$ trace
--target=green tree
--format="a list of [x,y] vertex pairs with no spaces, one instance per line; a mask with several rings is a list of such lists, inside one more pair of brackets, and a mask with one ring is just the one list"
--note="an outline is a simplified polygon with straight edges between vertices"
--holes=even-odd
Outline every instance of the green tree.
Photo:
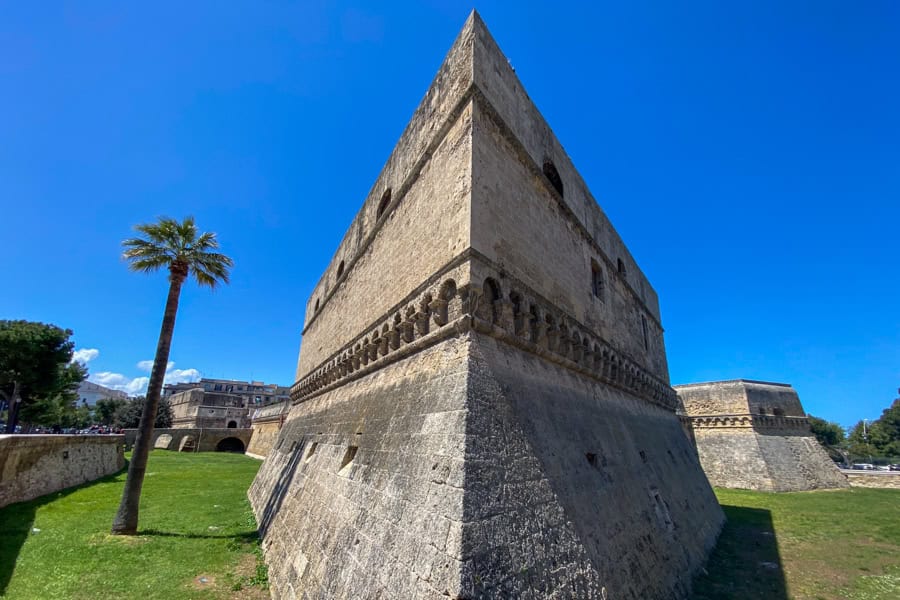
[[885,440],[881,448],[882,454],[895,457],[900,456],[900,398],[896,398],[893,402],[890,407],[884,410],[881,416],[876,423],[884,436]]
[[[145,397],[141,396],[132,398],[126,401],[121,401],[113,417],[112,422],[116,427],[131,429],[138,428],[143,410],[146,401]],[[171,426],[173,416],[171,406],[167,398],[160,398],[157,414],[154,423],[154,428],[167,428]]]
[[86,375],[86,370],[80,363],[70,363],[60,367],[59,384],[57,389],[35,397],[28,403],[22,406],[20,414],[20,420],[25,423],[61,429],[75,426],[77,419],[78,384],[83,381]]
[[117,410],[129,401],[119,398],[103,398],[98,400],[95,406],[94,413],[97,420],[102,424],[107,426],[112,424]]
[[175,324],[181,288],[188,276],[193,275],[198,284],[212,288],[221,283],[228,283],[232,259],[216,251],[219,246],[215,233],[198,233],[193,217],[186,217],[182,223],[163,216],[156,223],[142,224],[134,228],[143,236],[124,240],[123,258],[129,262],[129,269],[140,272],[154,272],[166,268],[169,273],[169,290],[152,370],[121,502],[112,526],[112,534],[135,534],[137,530],[140,496],[148,458],[153,427],[157,412]]
[[74,421],[72,426],[79,429],[83,429],[93,423],[94,417],[93,413],[90,407],[84,404],[78,406],[75,412]]
[[8,409],[6,433],[14,433],[22,408],[42,399],[46,400],[61,394],[64,401],[72,390],[84,378],[84,370],[78,365],[70,364],[74,345],[69,339],[72,330],[38,322],[1,320],[0,325],[0,397]]
[[845,434],[843,428],[838,424],[834,422],[829,422],[814,416],[808,415],[811,429],[820,444],[828,448],[841,446],[844,442],[845,438]]

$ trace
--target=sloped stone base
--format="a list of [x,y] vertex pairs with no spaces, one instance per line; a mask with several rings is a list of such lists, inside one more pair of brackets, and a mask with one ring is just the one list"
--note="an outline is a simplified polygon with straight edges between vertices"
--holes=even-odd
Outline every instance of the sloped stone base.
[[564,597],[625,599],[686,598],[692,575],[702,565],[714,543],[724,517],[675,414],[487,336],[467,332],[295,406],[249,494],[260,525],[275,598],[527,598]]

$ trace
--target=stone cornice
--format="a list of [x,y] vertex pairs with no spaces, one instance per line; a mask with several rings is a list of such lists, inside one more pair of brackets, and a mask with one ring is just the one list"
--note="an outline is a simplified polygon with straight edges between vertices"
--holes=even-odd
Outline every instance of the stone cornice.
[[694,429],[707,428],[767,428],[790,429],[800,429],[809,430],[809,420],[805,417],[799,417],[764,415],[744,413],[742,414],[720,415],[700,415],[694,416],[682,415],[682,420],[689,423]]
[[[413,294],[367,328],[318,367],[295,383],[291,391],[292,402],[299,403],[334,389],[449,338],[471,332],[487,335],[575,372],[620,389],[672,412],[677,406],[677,395],[669,385],[545,299],[519,282],[509,282],[510,290],[505,295],[497,283],[505,276],[489,266],[478,269],[490,273],[483,286],[468,284],[457,287],[454,270],[462,261],[459,256],[432,277]],[[464,258],[482,258],[471,251]]]

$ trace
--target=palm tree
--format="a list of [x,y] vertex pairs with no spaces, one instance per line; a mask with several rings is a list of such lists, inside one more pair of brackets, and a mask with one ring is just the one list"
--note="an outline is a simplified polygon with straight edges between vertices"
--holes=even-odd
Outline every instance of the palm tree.
[[128,261],[130,270],[141,272],[154,272],[166,267],[169,272],[169,291],[156,352],[121,503],[112,525],[112,534],[134,535],[137,530],[140,496],[149,453],[154,421],[156,417],[168,359],[182,284],[191,273],[199,284],[213,288],[220,282],[228,284],[229,270],[233,265],[232,259],[215,251],[219,246],[214,233],[198,233],[193,217],[189,216],[180,223],[173,219],[161,216],[156,223],[138,225],[134,228],[144,236],[123,240],[123,259]]

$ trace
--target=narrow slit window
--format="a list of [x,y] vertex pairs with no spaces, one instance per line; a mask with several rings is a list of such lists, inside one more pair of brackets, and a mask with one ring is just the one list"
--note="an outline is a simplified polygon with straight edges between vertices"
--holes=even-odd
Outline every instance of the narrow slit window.
[[543,165],[543,172],[559,195],[563,196],[564,189],[562,180],[555,166],[552,161],[545,161]]
[[384,193],[379,203],[376,216],[376,219],[380,219],[380,218],[384,213],[391,200],[392,192],[391,188],[388,188]]
[[358,446],[348,446],[341,463],[339,470],[339,474],[344,475],[348,474],[356,455],[358,450]]
[[343,260],[338,265],[336,277],[340,278],[344,272],[344,270],[345,264]]
[[597,262],[592,259],[591,262],[591,283],[593,295],[602,301],[605,301],[605,285],[602,268]]
[[309,463],[310,461],[313,457],[316,452],[318,444],[317,442],[314,442],[310,447],[309,451],[308,451],[304,460],[304,463]]
[[646,317],[642,313],[641,317],[642,329],[644,346],[645,350],[649,350],[649,343],[648,326]]

